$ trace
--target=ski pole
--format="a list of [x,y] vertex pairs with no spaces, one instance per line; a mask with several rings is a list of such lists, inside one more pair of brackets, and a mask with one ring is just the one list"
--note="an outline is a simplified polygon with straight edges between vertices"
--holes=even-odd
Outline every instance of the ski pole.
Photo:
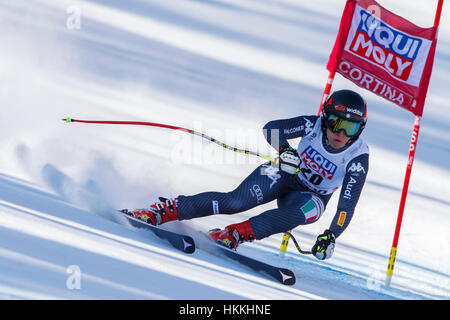
[[[286,231],[283,238],[284,240],[286,236],[288,240],[290,237],[293,240],[294,244],[297,249],[299,253],[307,255],[312,254],[312,251],[308,251],[302,250],[294,236],[292,235],[291,231]],[[287,247],[287,243],[286,241],[286,245]]]
[[288,232],[284,233],[281,244],[279,251],[279,256],[283,258],[284,257],[287,250],[288,245],[289,241],[289,234],[287,234],[291,231],[286,231]]
[[124,125],[134,125],[147,126],[160,127],[175,130],[181,131],[195,135],[203,138],[215,143],[220,146],[227,149],[240,153],[248,154],[260,157],[276,164],[278,163],[278,159],[267,156],[253,151],[241,149],[234,147],[228,145],[211,137],[199,132],[181,127],[169,125],[158,123],[149,122],[131,121],[114,121],[92,120],[83,120],[73,119],[69,117],[61,119],[67,123],[71,123],[75,122],[79,123],[96,124]]

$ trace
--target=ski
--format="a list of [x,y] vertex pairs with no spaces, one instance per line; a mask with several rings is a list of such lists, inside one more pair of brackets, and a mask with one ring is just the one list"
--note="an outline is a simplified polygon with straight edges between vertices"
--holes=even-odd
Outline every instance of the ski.
[[227,257],[232,259],[256,271],[260,271],[275,279],[279,282],[285,285],[294,285],[296,281],[295,274],[291,270],[284,268],[277,267],[272,265],[239,253],[234,250],[230,249],[219,244],[215,244],[220,253]]
[[174,232],[166,230],[160,228],[138,219],[128,213],[127,214],[128,210],[124,209],[125,210],[119,210],[133,227],[139,228],[143,228],[152,232],[157,236],[162,239],[166,240],[175,248],[189,254],[193,253],[195,250],[195,243],[192,237]]

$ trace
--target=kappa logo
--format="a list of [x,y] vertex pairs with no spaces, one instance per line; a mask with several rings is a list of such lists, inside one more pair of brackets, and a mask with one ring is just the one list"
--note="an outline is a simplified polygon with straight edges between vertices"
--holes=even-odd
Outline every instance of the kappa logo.
[[382,68],[388,72],[394,77],[404,81],[408,81],[412,69],[423,43],[423,39],[411,36],[392,27],[365,10],[360,10],[360,22],[350,45],[349,51],[374,64]]
[[305,129],[305,133],[308,135],[313,129],[313,123],[307,119],[306,118]]
[[366,173],[364,168],[359,161],[357,164],[353,162],[348,170],[348,172],[361,172]]
[[270,189],[276,184],[281,177],[281,174],[279,174],[279,170],[278,167],[273,166],[270,164],[266,164],[261,166],[261,175],[265,175],[272,181],[270,185]]

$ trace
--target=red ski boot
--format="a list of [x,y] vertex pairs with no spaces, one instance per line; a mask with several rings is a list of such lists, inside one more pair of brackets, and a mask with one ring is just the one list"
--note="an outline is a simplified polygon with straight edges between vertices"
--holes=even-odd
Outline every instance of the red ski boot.
[[223,230],[219,229],[213,229],[208,232],[209,236],[216,242],[221,245],[228,247],[228,248],[236,250],[238,245],[244,241],[248,241],[250,242],[256,239],[255,235],[250,224],[249,220],[236,224],[233,224],[226,227]]
[[151,205],[147,208],[131,210],[131,211],[125,209],[121,211],[136,218],[144,221],[155,226],[174,220],[178,220],[177,203],[178,203],[177,199],[170,199],[159,197],[160,201],[155,203]]

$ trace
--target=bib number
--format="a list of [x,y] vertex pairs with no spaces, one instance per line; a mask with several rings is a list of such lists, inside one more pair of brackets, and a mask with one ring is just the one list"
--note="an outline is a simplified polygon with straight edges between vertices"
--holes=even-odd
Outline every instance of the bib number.
[[323,181],[323,177],[318,174],[312,172],[312,170],[306,167],[302,167],[300,170],[304,178],[312,184],[316,186],[317,186]]

